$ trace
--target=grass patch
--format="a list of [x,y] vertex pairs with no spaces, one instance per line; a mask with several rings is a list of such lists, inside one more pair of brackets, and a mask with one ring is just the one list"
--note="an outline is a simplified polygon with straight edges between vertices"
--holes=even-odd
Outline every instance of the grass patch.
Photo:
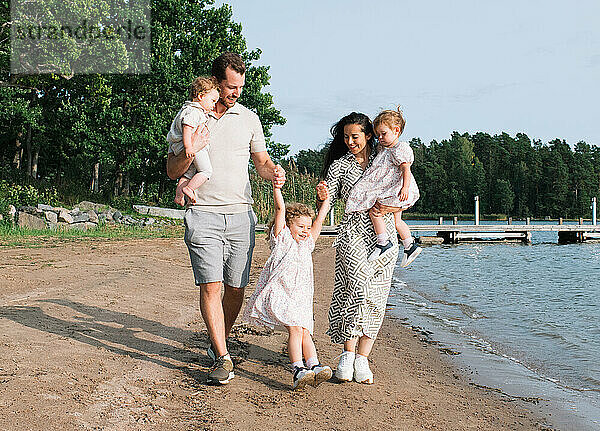
[[137,239],[164,238],[182,238],[184,230],[182,225],[145,226],[147,227],[115,225],[111,224],[102,225],[86,231],[78,230],[39,230],[17,227],[14,228],[5,224],[0,224],[0,247],[26,247],[35,248],[66,242],[77,241],[109,240],[113,241]]

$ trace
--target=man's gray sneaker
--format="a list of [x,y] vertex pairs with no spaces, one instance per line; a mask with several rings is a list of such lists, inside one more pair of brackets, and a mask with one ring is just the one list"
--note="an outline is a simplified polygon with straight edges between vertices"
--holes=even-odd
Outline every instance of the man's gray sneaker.
[[233,370],[234,368],[232,360],[226,355],[216,358],[216,360],[207,377],[207,383],[212,384],[219,384],[223,385],[228,383],[235,375]]

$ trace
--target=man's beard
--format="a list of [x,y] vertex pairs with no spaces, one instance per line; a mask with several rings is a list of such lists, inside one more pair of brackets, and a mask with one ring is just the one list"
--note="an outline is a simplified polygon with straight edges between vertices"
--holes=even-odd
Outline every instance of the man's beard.
[[230,108],[234,106],[236,102],[235,100],[232,102],[227,99],[220,98],[219,101],[221,104],[227,108]]

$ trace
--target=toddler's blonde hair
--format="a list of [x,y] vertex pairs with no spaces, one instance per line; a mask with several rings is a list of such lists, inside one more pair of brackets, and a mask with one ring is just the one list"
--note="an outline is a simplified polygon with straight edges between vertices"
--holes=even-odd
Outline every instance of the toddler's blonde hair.
[[[312,219],[314,219],[315,214],[312,208],[307,205],[303,203],[295,202],[286,203],[285,221],[288,226],[294,219],[302,216],[306,216]],[[272,217],[267,226],[267,233],[270,233],[272,228],[274,224],[274,217]],[[267,241],[270,239],[267,235]]]
[[201,96],[214,89],[219,90],[218,83],[214,77],[210,76],[199,76],[193,80],[189,88],[189,94],[190,100],[194,100],[196,98]]
[[383,124],[390,128],[395,127],[400,127],[400,134],[403,132],[406,122],[400,107],[398,105],[396,110],[384,110],[377,115],[373,121],[373,127],[375,128],[382,124]]

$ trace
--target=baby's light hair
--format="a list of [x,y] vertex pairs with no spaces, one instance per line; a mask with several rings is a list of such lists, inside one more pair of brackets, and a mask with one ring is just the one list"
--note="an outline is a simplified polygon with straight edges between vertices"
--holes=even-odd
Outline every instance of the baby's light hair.
[[[312,219],[314,218],[315,214],[312,208],[307,205],[303,203],[295,202],[286,203],[285,222],[288,227],[293,220],[299,217],[306,216]],[[274,216],[269,222],[267,226],[267,233],[270,232],[274,224]]]
[[384,110],[377,115],[373,121],[373,127],[375,128],[382,124],[383,124],[390,128],[395,127],[400,127],[400,134],[403,132],[406,122],[400,107],[399,105],[396,110]]
[[214,77],[210,76],[200,76],[195,78],[191,84],[189,90],[189,95],[191,101],[201,96],[214,89],[219,90],[218,83]]

